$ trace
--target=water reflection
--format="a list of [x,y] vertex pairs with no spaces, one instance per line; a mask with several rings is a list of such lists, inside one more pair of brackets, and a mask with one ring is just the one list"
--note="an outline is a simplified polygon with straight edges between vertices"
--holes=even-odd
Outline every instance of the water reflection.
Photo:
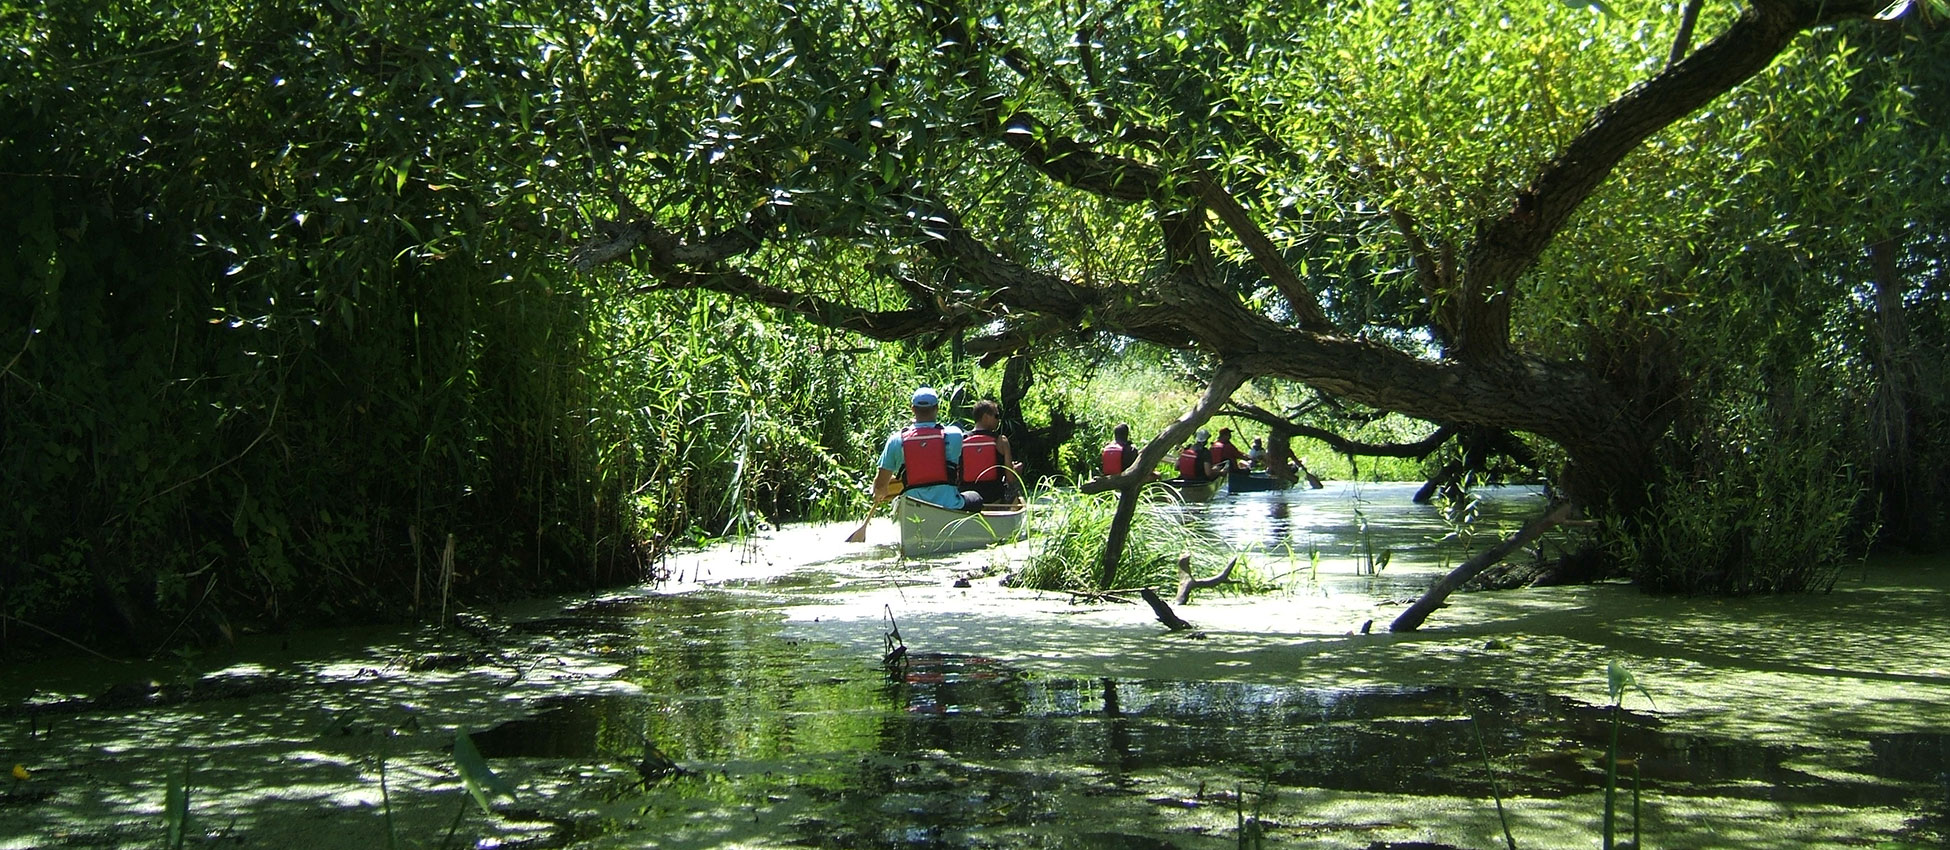
[[[1437,542],[1457,529],[1460,506],[1414,504],[1412,497],[1420,486],[1412,483],[1329,482],[1321,491],[1303,488],[1228,495],[1208,502],[1175,504],[1163,508],[1237,546],[1253,546],[1272,553],[1291,551],[1302,557],[1317,550],[1323,558],[1355,558],[1371,551],[1391,550],[1400,553],[1433,553]],[[1543,507],[1542,488],[1526,486],[1478,487],[1472,494],[1476,501],[1468,512],[1472,532],[1493,540],[1499,529],[1516,527]]]
[[[556,700],[539,714],[475,736],[487,757],[631,759],[649,744],[685,754],[700,773],[672,781],[731,783],[730,797],[803,797],[817,805],[795,808],[793,843],[821,847],[991,847],[988,831],[1078,817],[1056,809],[1056,800],[1117,794],[1137,781],[1190,783],[1193,776],[1225,776],[1292,789],[1487,798],[1492,791],[1475,740],[1478,731],[1506,795],[1550,799],[1590,793],[1603,784],[1602,756],[1611,733],[1609,709],[1554,695],[1449,687],[1303,688],[1232,682],[1049,678],[1030,676],[990,658],[918,652],[890,672],[869,670],[798,647],[739,648],[758,634],[746,631],[717,657],[686,655],[675,666],[701,665],[690,673],[644,668],[645,693]],[[1944,735],[1867,738],[1863,760],[1842,778],[1811,775],[1792,766],[1803,749],[1668,732],[1657,718],[1629,711],[1622,715],[1620,750],[1635,761],[1647,794],[1781,802],[1882,804],[1927,792],[1947,770]],[[1082,838],[1071,832],[1048,846],[1170,846]],[[671,686],[679,682],[712,682],[703,693]],[[1202,806],[1192,798],[1155,804]]]

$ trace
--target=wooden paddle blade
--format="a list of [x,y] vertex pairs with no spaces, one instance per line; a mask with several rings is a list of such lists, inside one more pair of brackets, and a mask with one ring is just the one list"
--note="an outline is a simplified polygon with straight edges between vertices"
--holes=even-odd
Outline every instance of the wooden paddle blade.
[[846,542],[853,543],[857,543],[864,542],[868,526],[871,521],[870,517],[850,535],[846,538]]

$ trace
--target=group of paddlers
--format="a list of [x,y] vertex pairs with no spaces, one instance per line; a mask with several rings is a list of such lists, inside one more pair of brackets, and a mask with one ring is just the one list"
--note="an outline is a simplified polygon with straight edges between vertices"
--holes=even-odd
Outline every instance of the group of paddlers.
[[[951,510],[980,511],[983,507],[1016,502],[1021,500],[1020,465],[1015,459],[1007,437],[1000,433],[1000,407],[992,400],[977,401],[972,410],[974,426],[968,430],[939,421],[939,394],[934,388],[922,386],[911,397],[912,423],[889,435],[880,454],[873,489],[876,504],[902,494]],[[1177,481],[1201,482],[1263,467],[1268,460],[1262,439],[1254,439],[1249,451],[1242,451],[1232,443],[1232,429],[1222,427],[1215,442],[1207,429],[1199,429],[1193,442],[1181,447],[1176,459]],[[1119,423],[1101,453],[1101,472],[1106,475],[1121,473],[1137,461],[1139,451],[1131,442],[1129,424]],[[1301,474],[1314,478],[1302,462],[1289,460],[1289,479]]]
[[971,511],[1020,499],[1020,469],[1006,436],[1000,434],[1000,406],[994,401],[980,400],[972,408],[974,427],[966,431],[955,425],[938,422],[939,394],[931,387],[917,388],[911,399],[913,422],[889,436],[879,457],[873,491],[877,504],[901,493],[947,509]]
[[[1249,451],[1241,451],[1232,441],[1232,429],[1222,427],[1215,442],[1207,429],[1198,429],[1194,441],[1181,447],[1174,462],[1178,480],[1188,482],[1202,482],[1225,476],[1234,471],[1244,472],[1264,468],[1268,458],[1263,439],[1255,437]],[[1105,475],[1115,475],[1128,469],[1137,461],[1138,449],[1131,443],[1128,424],[1120,423],[1113,430],[1113,439],[1103,447],[1100,457],[1100,472]],[[1297,458],[1289,458],[1288,479],[1304,474],[1311,480],[1315,478]]]

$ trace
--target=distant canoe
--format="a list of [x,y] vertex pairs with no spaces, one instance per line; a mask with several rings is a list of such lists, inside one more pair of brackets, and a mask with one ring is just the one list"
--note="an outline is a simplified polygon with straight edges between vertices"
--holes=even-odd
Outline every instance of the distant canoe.
[[898,500],[897,521],[900,528],[902,555],[909,557],[930,556],[977,548],[1016,539],[1021,535],[1027,512],[1026,508],[986,511],[978,513],[947,509],[906,496]]
[[1182,478],[1167,479],[1161,482],[1172,489],[1183,501],[1192,502],[1209,501],[1215,497],[1227,479],[1220,477],[1211,479],[1190,481]]
[[1256,492],[1288,489],[1292,482],[1283,482],[1267,473],[1235,470],[1229,472],[1228,489],[1233,493]]

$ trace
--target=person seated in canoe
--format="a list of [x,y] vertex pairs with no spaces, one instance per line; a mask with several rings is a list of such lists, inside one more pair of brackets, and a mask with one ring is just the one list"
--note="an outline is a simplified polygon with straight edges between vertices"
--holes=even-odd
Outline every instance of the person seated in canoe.
[[913,423],[893,433],[883,446],[873,486],[873,493],[877,503],[902,494],[951,510],[980,511],[983,497],[975,491],[959,489],[957,468],[962,458],[964,434],[957,426],[937,422],[939,395],[933,388],[923,387],[916,390],[911,399]]
[[1247,455],[1248,463],[1251,468],[1257,469],[1264,466],[1267,454],[1262,438],[1255,438]]
[[1217,439],[1210,448],[1211,461],[1217,468],[1220,475],[1238,468],[1243,468],[1248,456],[1231,442],[1231,428],[1221,428]]
[[1100,453],[1100,470],[1102,475],[1108,476],[1118,474],[1130,468],[1137,460],[1140,451],[1131,443],[1128,423],[1119,423],[1114,427],[1112,440],[1104,445]]
[[1009,439],[1000,433],[1000,407],[995,401],[984,399],[973,405],[974,428],[963,436],[960,466],[962,487],[980,494],[983,505],[995,505],[1019,500],[1019,487],[1021,464],[1014,461]]
[[[1132,467],[1138,460],[1141,451],[1131,442],[1129,424],[1120,423],[1114,426],[1112,440],[1104,445],[1100,452],[1100,473],[1105,476],[1116,475]],[[1155,471],[1148,474],[1146,481],[1158,480],[1161,476]]]
[[1196,432],[1194,443],[1182,449],[1179,454],[1176,465],[1179,479],[1189,482],[1201,482],[1223,475],[1223,470],[1213,462],[1209,446],[1210,432],[1204,428]]

